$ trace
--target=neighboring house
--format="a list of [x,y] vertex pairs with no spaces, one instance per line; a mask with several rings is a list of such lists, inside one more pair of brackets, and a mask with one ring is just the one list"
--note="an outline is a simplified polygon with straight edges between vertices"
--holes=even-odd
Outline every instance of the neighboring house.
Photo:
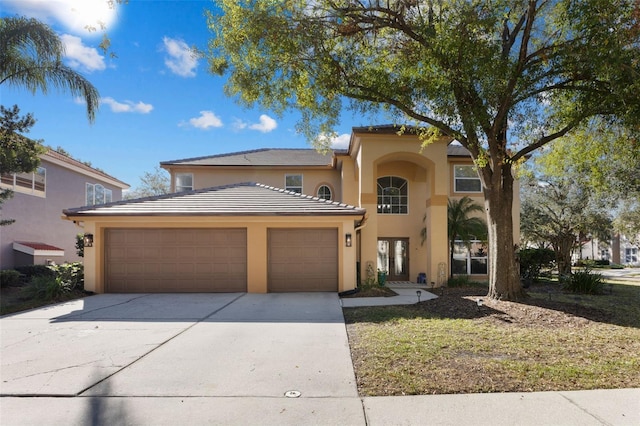
[[[388,271],[388,281],[417,281],[419,274],[426,274],[426,282],[438,282],[438,270],[448,271],[447,204],[450,197],[470,196],[482,203],[480,182],[468,152],[460,146],[443,139],[424,147],[416,135],[409,131],[400,136],[395,126],[353,128],[349,149],[325,154],[309,149],[264,149],[165,162],[160,165],[170,173],[174,193],[102,206],[69,209],[64,212],[70,220],[82,221],[94,239],[93,247],[85,249],[85,287],[96,292],[245,291],[259,293],[293,291],[345,291],[355,288],[358,279],[374,278],[378,269]],[[456,269],[486,278],[487,248],[478,243],[469,250],[456,253]],[[515,204],[513,212],[515,237],[519,241],[519,204]]]
[[83,232],[82,228],[73,223],[62,218],[63,209],[73,206],[105,203],[122,200],[122,190],[129,187],[126,183],[53,150],[41,155],[41,164],[34,173],[2,174],[0,178],[0,189],[13,189],[13,197],[5,201],[1,207],[2,219],[15,219],[14,223],[0,227],[0,269],[6,269],[25,265],[55,263],[80,260],[75,249],[76,234]]
[[629,266],[640,266],[640,247],[634,243],[624,235],[616,234],[612,240],[606,241],[602,241],[595,239],[586,241],[573,255],[573,261],[577,261],[583,259],[608,260],[613,263]]

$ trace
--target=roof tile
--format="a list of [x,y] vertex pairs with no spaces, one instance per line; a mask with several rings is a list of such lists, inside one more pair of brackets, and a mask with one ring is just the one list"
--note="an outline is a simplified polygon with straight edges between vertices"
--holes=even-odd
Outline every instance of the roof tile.
[[192,216],[263,216],[282,215],[288,216],[329,215],[363,215],[366,210],[354,206],[322,199],[256,183],[240,183],[230,185],[123,201],[96,206],[88,206],[65,210],[64,215],[71,216],[173,216],[179,215]]
[[160,165],[180,165],[203,166],[315,166],[332,166],[332,151],[324,154],[314,149],[278,149],[266,148],[260,149],[223,154],[177,160],[161,162]]

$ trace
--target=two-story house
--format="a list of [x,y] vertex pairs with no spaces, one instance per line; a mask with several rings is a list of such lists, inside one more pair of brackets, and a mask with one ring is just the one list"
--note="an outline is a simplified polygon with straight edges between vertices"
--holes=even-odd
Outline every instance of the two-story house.
[[19,266],[81,260],[77,255],[75,246],[77,234],[84,231],[73,223],[62,219],[62,210],[71,206],[82,206],[106,203],[122,200],[122,189],[130,188],[127,184],[101,171],[53,150],[49,150],[40,156],[41,164],[34,173],[2,174],[0,178],[0,188],[13,190],[13,197],[4,202],[0,213],[3,219],[14,219],[14,223],[0,227],[0,269],[7,269]]
[[[173,194],[115,203],[104,206],[75,208],[64,211],[69,219],[83,222],[85,230],[93,236],[93,246],[85,249],[85,287],[96,292],[179,292],[229,291],[268,292],[300,291],[344,291],[355,288],[358,279],[365,280],[380,269],[388,271],[388,281],[415,281],[423,273],[428,282],[437,282],[438,271],[448,274],[447,202],[450,198],[469,196],[482,203],[480,182],[468,152],[460,146],[443,138],[424,147],[411,128],[400,136],[395,126],[353,128],[349,149],[323,154],[311,149],[266,149],[162,162],[161,166],[170,172]],[[487,249],[479,241],[470,248],[456,252],[454,271],[486,277]],[[516,204],[513,215],[517,240],[519,225],[519,208]]]

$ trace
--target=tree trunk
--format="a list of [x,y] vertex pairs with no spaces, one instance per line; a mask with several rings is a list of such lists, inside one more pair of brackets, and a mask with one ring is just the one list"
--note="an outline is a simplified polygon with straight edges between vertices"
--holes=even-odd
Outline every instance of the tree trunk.
[[556,261],[558,269],[559,276],[568,275],[572,274],[571,261],[571,252],[573,245],[575,242],[575,235],[564,235],[559,238],[558,242],[553,249],[556,251]]
[[485,205],[487,215],[489,243],[489,263],[488,267],[489,279],[489,290],[488,297],[503,300],[520,300],[527,296],[521,285],[519,269],[516,260],[516,246],[513,236],[513,220],[512,216],[513,202],[513,185],[514,179],[511,172],[511,168],[507,165],[502,165],[495,173],[500,175],[498,179],[493,179],[490,186],[484,185]]

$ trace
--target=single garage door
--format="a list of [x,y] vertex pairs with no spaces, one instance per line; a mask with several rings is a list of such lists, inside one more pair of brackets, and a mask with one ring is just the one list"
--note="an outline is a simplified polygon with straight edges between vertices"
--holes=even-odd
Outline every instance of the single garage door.
[[105,237],[106,265],[105,270],[106,292],[245,292],[247,288],[247,245],[246,229],[107,229]]
[[277,292],[338,291],[338,234],[337,229],[268,229],[268,288],[270,292]]

